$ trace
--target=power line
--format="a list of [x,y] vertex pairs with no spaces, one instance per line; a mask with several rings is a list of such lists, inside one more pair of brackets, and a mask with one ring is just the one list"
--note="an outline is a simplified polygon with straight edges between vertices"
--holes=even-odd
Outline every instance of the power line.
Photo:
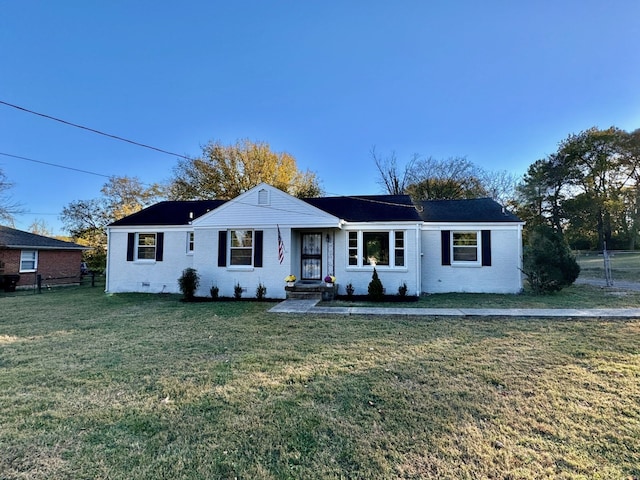
[[62,119],[38,112],[13,104],[0,100],[0,104],[2,104],[16,109],[52,120],[71,126],[82,129],[101,135],[138,146],[185,159],[190,160],[187,156],[175,153],[149,145],[138,142],[115,135],[107,133],[88,127],[67,121]]
[[20,156],[6,153],[0,152],[0,155],[41,164],[59,168],[70,170],[78,172],[106,178],[112,178],[112,176],[104,174],[93,172],[86,170],[66,166],[49,162],[42,161]]
[[[374,197],[377,195],[367,195],[363,196],[353,195],[342,195],[329,192],[325,192],[335,197],[339,197],[359,200],[365,202],[380,204],[397,207],[414,208],[418,208],[413,203],[409,204],[394,202],[385,201],[366,197]],[[382,196],[388,196],[386,195],[379,195]]]

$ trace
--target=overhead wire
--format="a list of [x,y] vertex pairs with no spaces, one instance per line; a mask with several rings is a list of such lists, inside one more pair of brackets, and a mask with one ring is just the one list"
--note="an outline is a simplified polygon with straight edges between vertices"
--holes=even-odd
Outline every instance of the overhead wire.
[[107,178],[112,178],[113,176],[76,168],[50,162],[47,162],[26,157],[11,154],[3,152],[0,152],[0,155],[12,158],[18,159],[50,166],[69,170],[92,175]]
[[[48,119],[56,121],[60,123],[101,135],[117,140],[126,142],[138,146],[174,156],[188,160],[193,158],[172,152],[153,146],[128,139],[117,135],[111,134],[52,116],[1,100],[0,104],[22,111]],[[112,176],[75,168],[49,162],[42,161],[16,155],[0,152],[1,155],[51,166],[70,170],[106,178],[112,178]],[[404,204],[379,200],[358,196],[335,195],[368,202],[400,207],[413,208],[418,208],[412,204]]]
[[60,123],[101,135],[138,146],[185,159],[189,160],[190,157],[180,154],[172,152],[156,147],[129,139],[116,135],[108,133],[92,128],[55,117],[53,116],[31,110],[24,107],[0,100],[0,104],[26,112],[35,115],[52,120],[56,121]]

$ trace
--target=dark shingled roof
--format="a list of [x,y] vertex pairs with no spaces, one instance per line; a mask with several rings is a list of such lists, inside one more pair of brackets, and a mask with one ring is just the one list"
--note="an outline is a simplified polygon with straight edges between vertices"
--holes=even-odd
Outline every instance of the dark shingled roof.
[[[417,208],[408,195],[372,195],[368,196],[350,196],[307,198],[301,200],[334,216],[349,222],[422,222],[521,222],[516,216],[503,209],[501,205],[489,198],[456,200],[435,200],[418,202]],[[115,222],[110,226],[184,225],[225,203],[225,200],[200,200],[198,201],[163,201]]]
[[13,248],[53,249],[76,250],[82,250],[88,248],[77,244],[18,230],[4,226],[0,226],[0,247]]
[[302,200],[312,205],[343,220],[355,222],[398,221],[409,221],[420,222],[421,218],[408,195],[373,195],[371,196],[351,196],[308,198]]
[[186,225],[193,220],[218,207],[226,202],[225,200],[198,200],[194,201],[163,201],[142,210],[110,224],[110,226],[131,226],[154,225]]
[[426,222],[522,222],[518,217],[502,207],[500,204],[489,198],[480,198],[476,199],[446,200],[434,200],[418,202],[422,208],[421,217]]

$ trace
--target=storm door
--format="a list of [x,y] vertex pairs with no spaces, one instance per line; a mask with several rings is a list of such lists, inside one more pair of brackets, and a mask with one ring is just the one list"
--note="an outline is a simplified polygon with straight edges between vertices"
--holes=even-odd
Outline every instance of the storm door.
[[319,233],[303,233],[302,236],[301,263],[301,280],[321,280],[322,266],[322,235]]

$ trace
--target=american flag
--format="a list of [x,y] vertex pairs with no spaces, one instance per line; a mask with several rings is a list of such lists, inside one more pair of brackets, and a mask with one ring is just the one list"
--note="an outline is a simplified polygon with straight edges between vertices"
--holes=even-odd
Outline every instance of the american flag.
[[277,226],[278,240],[278,253],[279,263],[282,264],[284,260],[284,246],[281,235],[279,225]]

